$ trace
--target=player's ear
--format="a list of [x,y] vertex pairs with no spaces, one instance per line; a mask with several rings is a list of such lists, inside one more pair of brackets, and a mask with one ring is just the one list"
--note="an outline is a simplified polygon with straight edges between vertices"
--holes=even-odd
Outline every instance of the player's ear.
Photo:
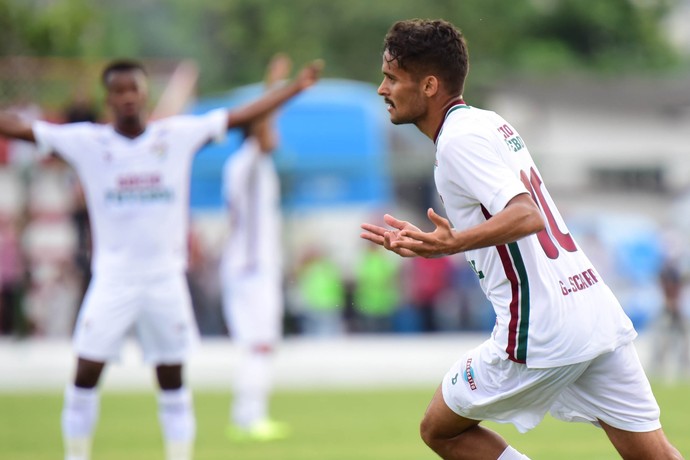
[[436,76],[430,75],[423,78],[422,82],[423,86],[423,91],[427,97],[432,97],[438,92],[439,88],[439,82]]

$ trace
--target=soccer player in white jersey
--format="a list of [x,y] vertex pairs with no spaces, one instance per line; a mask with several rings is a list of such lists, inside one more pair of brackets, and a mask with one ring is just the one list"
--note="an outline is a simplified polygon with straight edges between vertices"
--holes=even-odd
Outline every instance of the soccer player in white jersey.
[[146,361],[154,364],[159,385],[159,416],[165,441],[167,460],[191,459],[196,428],[190,391],[183,385],[183,363],[198,335],[184,273],[186,268],[189,186],[192,157],[206,142],[222,137],[229,128],[246,126],[315,83],[322,65],[318,61],[306,66],[294,80],[247,105],[231,111],[220,109],[201,116],[182,115],[147,122],[147,80],[144,68],[138,62],[123,60],[108,64],[102,75],[107,105],[113,116],[113,124],[82,123],[59,125],[39,121],[30,125],[10,114],[0,114],[0,135],[36,142],[43,152],[56,152],[74,166],[84,187],[92,225],[93,242],[92,279],[78,318],[74,336],[74,346],[78,357],[74,382],[66,388],[62,419],[66,460],[81,460],[90,458],[90,445],[99,410],[98,383],[105,363],[117,357],[129,330],[136,331]]
[[[282,263],[280,185],[272,154],[276,147],[277,137],[272,116],[267,116],[251,124],[245,131],[246,137],[239,150],[229,157],[223,168],[223,192],[227,205],[230,228],[221,263],[221,283],[223,287],[223,310],[231,337],[239,345],[241,356],[236,374],[228,435],[232,440],[241,441],[251,440],[264,441],[283,438],[288,434],[286,425],[271,419],[268,412],[271,383],[271,360],[275,346],[282,334],[283,297],[282,292]],[[285,54],[278,54],[269,63],[265,79],[266,88],[270,88],[287,78],[291,69],[291,61]]]
[[524,142],[514,127],[495,113],[473,107],[463,102],[463,88],[468,69],[468,54],[462,33],[445,20],[413,20],[396,22],[385,37],[382,65],[383,79],[378,91],[386,103],[393,124],[412,123],[436,144],[435,181],[449,220],[428,209],[428,217],[436,228],[424,233],[411,223],[386,215],[383,219],[390,228],[364,223],[362,237],[405,257],[435,257],[464,252],[496,314],[496,324],[488,341],[461,356],[443,379],[421,422],[421,436],[431,449],[444,459],[526,459],[501,437],[480,424],[482,420],[511,423],[522,433],[536,426],[547,412],[562,420],[588,422],[601,427],[622,457],[628,459],[661,459],[682,458],[667,440],[659,422],[659,409],[632,342],[637,333],[609,288],[569,233],[544,184]]

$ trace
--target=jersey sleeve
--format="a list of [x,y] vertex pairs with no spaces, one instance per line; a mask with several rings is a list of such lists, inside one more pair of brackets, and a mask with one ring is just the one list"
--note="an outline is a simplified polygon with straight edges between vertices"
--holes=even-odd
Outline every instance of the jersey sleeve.
[[169,119],[174,125],[174,130],[180,133],[185,132],[184,136],[194,140],[193,144],[197,144],[199,148],[210,142],[221,142],[225,139],[228,129],[228,113],[227,109],[215,109],[204,114],[198,115],[180,115]]
[[85,130],[85,126],[89,123],[56,124],[43,121],[35,121],[32,126],[39,153],[43,156],[53,153],[57,153],[71,163],[78,161],[79,154],[84,153],[83,145]]
[[447,139],[439,157],[439,162],[444,162],[443,167],[449,170],[451,177],[455,177],[456,185],[464,194],[480,203],[493,215],[503,210],[509,201],[517,195],[528,192],[516,174],[502,158],[496,147],[488,136],[480,131],[453,134]]
[[203,119],[208,128],[209,140],[216,142],[221,142],[225,139],[228,129],[228,111],[225,109],[218,109],[211,111],[202,116]]

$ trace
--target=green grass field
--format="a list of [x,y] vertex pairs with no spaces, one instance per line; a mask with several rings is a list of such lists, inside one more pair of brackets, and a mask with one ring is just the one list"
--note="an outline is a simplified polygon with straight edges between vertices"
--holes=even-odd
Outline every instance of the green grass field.
[[[290,439],[272,443],[239,445],[230,443],[224,437],[230,394],[198,391],[195,395],[198,430],[195,459],[286,460],[421,460],[438,458],[422,444],[417,432],[418,422],[433,391],[429,388],[409,390],[278,392],[273,399],[273,411],[275,418],[289,423],[295,431]],[[116,393],[105,390],[101,404],[101,416],[94,442],[93,459],[98,460],[147,460],[163,458],[162,443],[153,392],[131,393]],[[0,460],[52,460],[61,458],[62,452],[59,418],[63,396],[58,393],[0,393]],[[614,459],[618,457],[601,430],[584,424],[567,424],[548,417],[532,432],[521,435],[511,426],[486,424],[503,434],[511,444],[534,459]],[[662,409],[662,421],[668,436],[686,458],[690,458],[690,431],[687,418],[690,413],[690,385],[657,385],[654,390]]]

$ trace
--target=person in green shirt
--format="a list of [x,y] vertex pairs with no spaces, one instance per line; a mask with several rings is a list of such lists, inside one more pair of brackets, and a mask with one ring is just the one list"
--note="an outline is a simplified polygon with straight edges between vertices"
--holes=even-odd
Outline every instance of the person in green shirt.
[[322,336],[339,335],[344,332],[343,313],[345,302],[345,285],[340,269],[335,262],[322,251],[317,249],[309,249],[297,273],[297,284],[299,297],[301,305],[301,325],[302,333],[309,335]]
[[356,313],[355,327],[357,332],[389,332],[393,330],[393,316],[400,302],[400,266],[397,260],[393,258],[385,251],[376,246],[370,246],[362,255],[355,269],[354,304],[354,309]]

